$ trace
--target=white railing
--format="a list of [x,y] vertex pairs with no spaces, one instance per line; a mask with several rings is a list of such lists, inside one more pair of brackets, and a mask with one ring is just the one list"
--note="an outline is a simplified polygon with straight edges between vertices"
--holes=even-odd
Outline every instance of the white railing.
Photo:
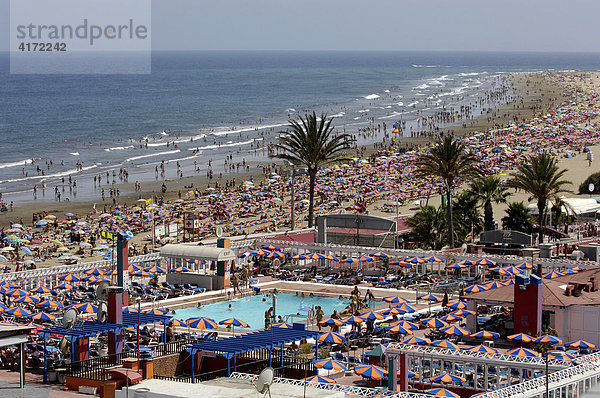
[[[544,358],[538,357],[520,357],[507,355],[500,353],[491,353],[475,352],[464,350],[456,350],[432,346],[424,346],[408,345],[396,343],[390,343],[386,350],[386,355],[392,355],[401,353],[405,353],[415,357],[424,356],[427,358],[435,357],[437,359],[443,359],[447,361],[472,361],[476,360],[480,363],[488,362],[492,365],[496,365],[500,362],[503,366],[520,368],[525,367],[539,369],[545,368],[546,362]],[[548,365],[550,370],[559,370],[571,365],[571,364],[560,359],[550,359]]]
[[[300,386],[302,387],[307,386],[317,389],[331,391],[342,392],[349,396],[372,397],[376,396],[381,397],[417,398],[431,398],[431,395],[419,393],[401,392],[394,392],[384,388],[377,389],[338,384],[311,383],[301,380],[291,379],[275,377],[272,383]],[[230,375],[230,378],[246,380],[254,382],[258,377],[258,375],[235,372]]]
[[[578,358],[579,365],[566,368],[562,370],[548,374],[548,390],[550,392],[564,388],[570,385],[578,385],[582,381],[600,378],[600,353],[595,353]],[[546,377],[544,376],[525,381],[521,383],[505,387],[497,390],[484,393],[478,396],[478,398],[498,398],[523,397],[523,398],[540,396],[546,393]]]
[[[115,264],[116,262],[112,260],[101,260],[103,261],[86,262],[69,265],[64,265],[47,268],[42,268],[34,270],[28,270],[16,272],[0,274],[0,281],[4,280],[9,281],[21,281],[29,279],[59,275],[70,273],[74,273],[93,268],[108,268]],[[160,253],[153,253],[149,254],[129,258],[129,263],[141,263],[161,260],[160,259]]]

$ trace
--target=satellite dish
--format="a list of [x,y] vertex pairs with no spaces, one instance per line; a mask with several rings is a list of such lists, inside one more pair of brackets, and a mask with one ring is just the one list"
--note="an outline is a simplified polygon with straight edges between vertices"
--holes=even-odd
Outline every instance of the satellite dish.
[[97,313],[97,321],[102,323],[106,322],[107,314],[107,304],[104,302],[100,302],[98,306]]
[[64,355],[68,354],[70,348],[69,345],[69,341],[64,337],[60,340],[59,348]]
[[272,367],[268,367],[263,369],[259,375],[255,383],[255,387],[259,393],[264,394],[268,391],[269,393],[269,397],[271,397],[270,390],[270,386],[273,382],[274,376],[274,371]]
[[216,229],[216,234],[218,238],[222,237],[223,235],[223,228],[220,226],[219,225]]
[[108,295],[109,283],[105,281],[103,281],[97,286],[96,291],[96,295],[98,299],[103,301],[107,299]]
[[75,309],[71,308],[65,312],[63,316],[62,323],[63,328],[67,329],[71,329],[74,325],[77,317],[77,313]]

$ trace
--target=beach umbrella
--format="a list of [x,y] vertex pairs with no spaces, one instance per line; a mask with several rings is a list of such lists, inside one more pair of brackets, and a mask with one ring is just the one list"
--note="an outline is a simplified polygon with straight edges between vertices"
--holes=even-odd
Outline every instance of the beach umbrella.
[[430,343],[430,339],[425,339],[414,336],[411,336],[407,338],[400,342],[401,344],[410,345],[426,345]]
[[89,303],[79,303],[81,304],[76,304],[70,307],[70,308],[74,308],[80,312],[93,314],[97,312],[98,307]]
[[428,262],[432,262],[430,263],[437,262],[444,262],[444,260],[435,256],[428,256],[430,257],[426,257],[423,259],[427,261]]
[[26,291],[22,289],[13,289],[6,292],[5,295],[11,297],[20,297],[29,295],[30,294]]
[[389,308],[389,309],[381,311],[381,314],[386,315],[400,315],[406,313],[393,307]]
[[51,292],[51,290],[43,286],[38,286],[37,288],[33,289],[30,290],[30,293],[35,293],[46,294]]
[[415,323],[409,321],[403,320],[399,320],[394,322],[389,323],[389,326],[393,326],[397,325],[401,326],[406,329],[414,330],[418,330],[419,329],[419,325]]
[[480,345],[476,346],[466,349],[468,351],[475,352],[479,352],[489,354],[493,354],[498,353],[498,350],[495,349],[484,345]]
[[278,328],[287,329],[291,329],[293,328],[293,324],[291,323],[283,322],[281,323],[271,324],[270,328]]
[[12,315],[16,317],[27,317],[31,315],[32,313],[20,307],[10,307],[4,311],[4,314],[8,315]]
[[588,349],[592,349],[596,348],[596,345],[592,343],[582,340],[579,340],[565,344],[568,346],[572,348]]
[[250,325],[243,321],[239,319],[235,318],[229,318],[219,322],[219,324],[224,325],[231,326],[235,326],[239,327],[248,328],[250,327]]
[[430,378],[429,381],[435,383],[445,383],[443,384],[452,383],[461,383],[466,381],[466,379],[460,376],[454,375],[448,373],[444,373],[437,376]]
[[98,276],[106,274],[104,272],[104,271],[98,268],[91,268],[93,269],[89,269],[84,272],[87,275],[91,275]]
[[449,390],[442,388],[432,388],[434,389],[429,389],[425,390],[425,393],[436,397],[461,398],[461,396]]
[[445,270],[451,270],[449,269],[456,270],[462,269],[467,267],[469,266],[459,263],[455,263],[453,264],[449,264],[444,267]]
[[546,334],[546,335],[541,336],[533,339],[533,342],[537,344],[552,344],[554,345],[559,344],[563,344],[563,343],[562,339],[558,338],[558,337]]
[[75,288],[75,286],[71,284],[67,283],[63,283],[57,286],[58,289],[63,289],[70,290]]
[[521,269],[530,269],[534,268],[534,265],[526,262],[523,262],[516,265],[514,266]]
[[489,290],[505,286],[503,284],[497,281],[492,281],[494,282],[489,282],[483,285]]
[[262,248],[271,251],[281,251],[281,248],[271,245],[265,245],[267,246],[262,246]]
[[477,338],[486,339],[490,339],[499,338],[500,334],[499,333],[483,330],[476,333],[470,335],[470,337]]
[[496,262],[492,260],[484,258],[481,259],[476,261],[475,264],[479,265],[492,266],[496,266]]
[[354,368],[354,373],[363,377],[368,378],[374,380],[381,380],[385,378],[387,374],[386,370],[378,366],[374,365],[359,365]]
[[381,320],[385,319],[385,316],[381,314],[376,312],[370,311],[371,312],[364,313],[358,316],[361,318],[365,320],[370,320],[372,321],[377,320]]
[[408,263],[417,264],[422,264],[428,262],[424,259],[419,257],[410,257],[404,260],[404,261]]
[[470,293],[477,293],[479,292],[488,290],[488,288],[484,286],[480,285],[474,285],[467,287],[465,290],[465,292]]
[[558,277],[563,276],[563,274],[553,271],[542,275],[543,278],[546,279],[553,279]]
[[383,298],[384,301],[391,304],[396,304],[409,303],[409,300],[404,299],[403,297],[397,296],[388,296]]
[[346,338],[342,335],[338,333],[333,332],[329,331],[331,332],[324,333],[320,336],[319,337],[319,341],[323,342],[327,342],[336,343],[334,344],[342,343],[346,341]]
[[292,256],[291,259],[294,260],[304,260],[308,258],[306,256],[302,254],[297,254],[299,255]]
[[22,296],[15,300],[16,303],[39,303],[41,300],[35,297],[31,296]]
[[[332,318],[328,318],[327,320],[324,320],[320,322],[321,325],[336,326],[341,326],[345,324],[345,322],[341,320]],[[360,321],[362,322],[362,318]]]
[[444,340],[437,340],[433,341],[430,345],[442,348],[454,350],[458,350],[459,348],[457,345],[447,340],[443,339]]
[[412,335],[414,333],[409,329],[411,328],[405,328],[398,324],[396,325],[391,325],[387,327],[385,327],[385,330],[392,333],[396,333],[408,335]]
[[519,347],[514,349],[513,349],[506,352],[505,354],[510,356],[525,357],[536,357],[538,356],[538,352],[530,349]]
[[171,269],[170,272],[175,272],[179,273],[192,272],[192,270],[188,268],[184,267],[176,267],[178,268]]
[[38,303],[37,302],[36,307],[45,308],[62,308],[63,306],[64,305],[56,301],[49,300],[45,300]]
[[326,358],[328,359],[314,360],[313,359],[312,363],[315,367],[324,369],[328,370],[345,371],[347,370],[347,367],[341,363],[331,358]]
[[5,312],[3,311],[7,309],[7,306],[0,302],[0,313]]
[[335,380],[331,378],[317,375],[313,376],[311,376],[304,379],[301,380],[312,384],[334,384]]
[[458,310],[466,308],[466,304],[464,302],[460,301],[455,301],[457,302],[449,303],[446,306],[449,308],[453,309]]
[[46,321],[54,321],[56,318],[57,317],[51,314],[48,314],[44,312],[40,312],[30,316],[31,318],[32,319]]
[[450,325],[446,322],[440,319],[436,318],[427,318],[421,321],[426,324],[428,327],[433,328],[444,328],[449,326]]
[[134,307],[129,306],[122,310],[123,314],[136,313],[138,313],[138,309]]
[[533,337],[523,333],[518,333],[520,334],[516,334],[508,336],[507,337],[508,340],[517,341],[519,341],[523,343],[528,343],[532,341],[533,341]]
[[171,325],[175,327],[187,327],[187,325],[184,321],[177,319],[171,319],[168,321],[168,325]]
[[370,253],[369,256],[371,257],[384,258],[388,258],[392,257],[388,254],[384,252],[379,251],[379,252]]
[[69,282],[76,282],[80,281],[81,277],[80,279],[78,276],[71,274],[65,274],[67,275],[62,275],[59,279],[60,281]]
[[328,256],[320,253],[310,253],[304,255],[305,259],[315,260],[324,259],[328,259]]
[[152,278],[154,277],[154,275],[143,270],[139,270],[131,274],[133,276],[141,277]]
[[477,314],[475,313],[477,312],[470,310],[460,309],[456,311],[455,311],[450,314],[451,315],[455,317],[463,317],[473,315]]
[[163,309],[154,308],[150,310],[145,312],[146,313],[156,315],[165,315],[169,312],[168,311]]
[[152,266],[152,267],[145,268],[145,271],[152,274],[161,273],[165,273],[168,271],[164,268],[156,266]]
[[393,308],[395,308],[406,313],[412,313],[416,312],[416,307],[412,305],[405,303],[398,305],[394,305]]
[[277,258],[284,258],[286,257],[285,253],[278,251],[274,251],[270,253],[265,257],[270,259]]
[[391,262],[391,265],[397,266],[401,266],[407,268],[411,268],[412,266],[412,264],[411,263],[407,263],[404,261],[393,261],[395,262]]
[[426,294],[424,295],[418,296],[418,299],[423,300],[425,300],[433,302],[440,302],[443,300],[439,298],[438,297],[431,294]]
[[217,327],[216,323],[213,319],[205,317],[198,317],[194,318],[191,318],[186,321],[187,325],[191,327],[203,330],[206,329],[213,329]]
[[13,283],[14,282],[6,281],[6,280],[0,282],[0,287],[5,287],[9,289],[19,288],[20,286]]
[[441,331],[448,335],[461,336],[465,336],[470,334],[470,332],[466,329],[454,325],[443,328],[439,330]]
[[354,316],[355,315],[351,316],[342,320],[344,323],[345,324],[359,324],[364,322],[364,320],[362,317]]
[[457,316],[455,316],[452,314],[448,314],[444,316],[443,316],[440,318],[439,319],[443,321],[448,323],[455,322],[462,320],[462,318]]

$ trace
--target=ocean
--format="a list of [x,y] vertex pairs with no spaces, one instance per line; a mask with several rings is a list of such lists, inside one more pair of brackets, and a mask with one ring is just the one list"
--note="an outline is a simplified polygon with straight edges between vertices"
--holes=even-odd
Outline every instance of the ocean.
[[[262,145],[276,139],[277,133],[285,128],[287,119],[308,111],[325,112],[335,117],[337,130],[353,133],[372,124],[391,124],[401,120],[408,122],[407,135],[418,117],[442,108],[456,107],[473,101],[498,87],[506,73],[563,70],[597,70],[600,65],[600,54],[409,52],[153,52],[152,73],[147,75],[10,75],[8,53],[0,53],[0,186],[5,200],[33,201],[33,186],[38,189],[37,200],[54,200],[53,189],[70,176],[79,183],[72,200],[98,198],[99,191],[81,188],[92,186],[92,176],[111,174],[113,170],[128,169],[130,183],[156,180],[155,168],[163,161],[167,164],[165,180],[178,178],[175,162],[179,162],[184,176],[206,175],[210,159],[216,172],[223,171],[224,157],[232,155],[235,162],[245,160],[254,167],[270,162]],[[49,192],[42,198],[39,192],[43,182]],[[359,143],[369,143],[369,138],[365,135]]]

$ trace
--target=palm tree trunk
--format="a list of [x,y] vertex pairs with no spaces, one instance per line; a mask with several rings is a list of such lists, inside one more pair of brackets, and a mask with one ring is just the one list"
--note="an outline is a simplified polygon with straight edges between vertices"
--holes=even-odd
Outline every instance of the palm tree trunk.
[[454,248],[453,221],[452,209],[451,198],[451,192],[450,188],[447,188],[446,197],[447,215],[448,223],[449,243],[451,248]]
[[491,202],[487,201],[486,201],[484,205],[484,218],[485,230],[488,231],[493,229],[493,210]]
[[543,243],[543,230],[542,230],[544,215],[545,208],[539,201],[538,203],[538,215],[539,237],[538,242],[539,240],[539,244]]
[[313,225],[314,219],[314,200],[315,186],[317,170],[315,168],[314,170],[309,168],[308,172],[309,174],[309,215],[308,226],[310,229]]

